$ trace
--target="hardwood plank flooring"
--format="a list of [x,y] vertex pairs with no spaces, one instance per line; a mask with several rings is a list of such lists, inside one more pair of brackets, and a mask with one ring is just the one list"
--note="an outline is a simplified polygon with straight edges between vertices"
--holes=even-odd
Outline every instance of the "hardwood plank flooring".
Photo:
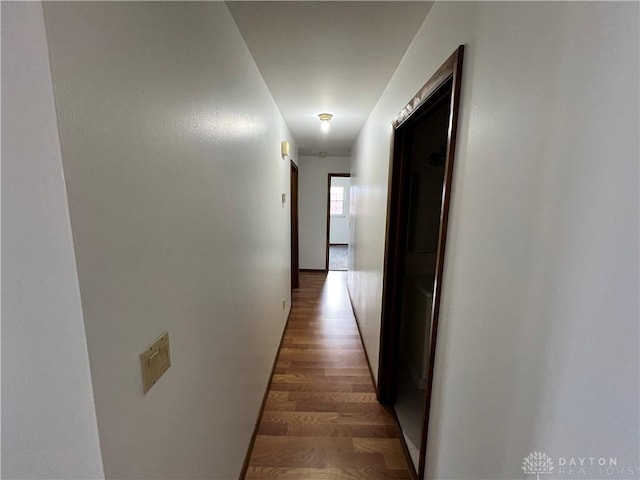
[[300,289],[294,291],[292,309],[277,360],[245,476],[246,480],[342,480],[411,479],[409,469],[392,416],[376,401],[374,387],[346,291],[346,272],[300,272]]

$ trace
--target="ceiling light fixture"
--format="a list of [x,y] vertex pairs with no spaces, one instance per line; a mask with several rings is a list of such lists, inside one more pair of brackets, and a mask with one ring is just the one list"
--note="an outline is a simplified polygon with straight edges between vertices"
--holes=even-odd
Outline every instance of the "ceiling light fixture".
[[330,125],[333,115],[328,113],[322,113],[318,115],[320,122],[320,130],[325,134],[329,132],[331,127]]

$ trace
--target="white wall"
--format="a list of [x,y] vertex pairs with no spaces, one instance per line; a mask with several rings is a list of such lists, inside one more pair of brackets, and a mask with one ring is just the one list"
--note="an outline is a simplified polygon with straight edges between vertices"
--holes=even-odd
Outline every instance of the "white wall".
[[348,244],[350,240],[350,215],[349,211],[350,195],[350,177],[332,177],[332,182],[331,186],[339,186],[343,187],[344,195],[344,211],[343,215],[330,215],[330,244]]
[[327,197],[328,179],[328,173],[350,173],[350,157],[329,157],[325,158],[315,157],[300,157],[299,180],[299,261],[300,269],[312,269],[325,270],[326,264]]
[[[156,2],[48,3],[44,7],[56,96],[64,164],[105,471],[108,478],[187,478],[238,479],[290,304],[289,204],[282,206],[281,194],[289,189],[289,160],[280,158],[280,141],[287,140],[297,148],[224,3],[220,2],[166,3]],[[165,329],[171,340],[172,366],[151,390],[143,396],[138,354]]]
[[42,8],[40,3],[6,3],[2,4],[2,344],[2,479],[89,479],[104,478],[77,275],[68,212]]
[[[638,271],[639,46],[638,3],[474,3],[436,2],[362,131],[353,150],[352,180],[354,244],[349,286],[370,360],[377,367],[386,202],[391,120],[459,44],[466,44],[460,119],[449,228],[427,466],[427,478],[484,479],[525,478],[520,468],[522,458],[535,449],[559,456],[614,456],[621,465],[638,467],[639,382]],[[603,478],[589,473],[580,478]]]

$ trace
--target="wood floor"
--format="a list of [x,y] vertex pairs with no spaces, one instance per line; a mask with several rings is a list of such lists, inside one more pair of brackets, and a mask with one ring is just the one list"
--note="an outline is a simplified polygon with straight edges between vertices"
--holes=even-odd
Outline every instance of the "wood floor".
[[373,384],[346,291],[346,272],[302,273],[299,288],[294,291],[291,315],[285,333],[245,478],[249,479],[314,480],[407,479],[411,478],[395,425],[390,415],[376,402]]

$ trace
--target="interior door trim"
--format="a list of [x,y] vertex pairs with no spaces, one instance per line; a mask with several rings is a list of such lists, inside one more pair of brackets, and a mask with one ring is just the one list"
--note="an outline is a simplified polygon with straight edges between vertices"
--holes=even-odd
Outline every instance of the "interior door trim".
[[425,471],[425,464],[437,337],[449,209],[460,97],[464,46],[460,45],[392,121],[391,156],[389,182],[383,284],[379,364],[377,395],[381,403],[392,406],[395,401],[396,366],[398,361],[399,319],[402,297],[401,285],[402,267],[400,263],[406,235],[406,221],[402,214],[406,209],[406,180],[408,160],[404,150],[404,126],[409,126],[441,98],[442,89],[451,88],[449,124],[445,164],[445,173],[436,259],[434,289],[426,391],[426,398],[417,479],[423,480]]
[[350,173],[328,173],[327,193],[326,216],[326,239],[325,262],[325,271],[329,272],[329,261],[330,239],[330,197],[331,181],[332,177],[351,177]]
[[292,161],[290,161],[290,208],[291,230],[291,290],[299,288],[299,237],[298,192],[298,166]]

